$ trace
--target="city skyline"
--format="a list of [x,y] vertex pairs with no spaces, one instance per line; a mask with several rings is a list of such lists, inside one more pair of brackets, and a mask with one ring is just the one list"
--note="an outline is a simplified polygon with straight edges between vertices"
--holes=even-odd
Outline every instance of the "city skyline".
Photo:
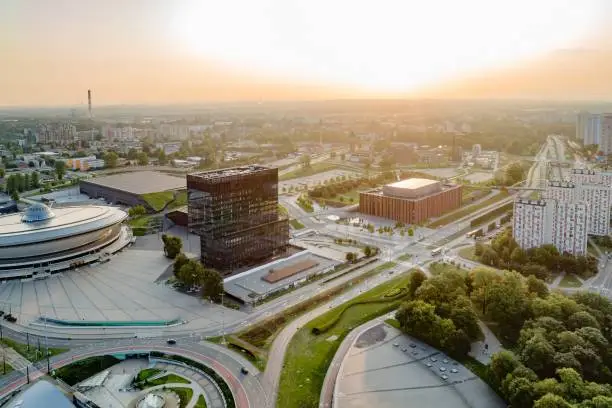
[[86,89],[93,89],[93,105],[185,103],[254,100],[311,100],[345,98],[397,98],[418,97],[469,98],[612,99],[612,86],[605,82],[605,75],[612,67],[612,50],[604,23],[612,7],[600,0],[577,3],[571,1],[507,2],[463,1],[460,5],[441,0],[431,2],[409,1],[308,3],[261,0],[254,2],[235,0],[219,4],[186,0],[171,3],[141,0],[80,3],[72,0],[62,0],[49,4],[34,0],[19,1],[9,0],[0,7],[0,22],[9,34],[0,39],[0,51],[7,56],[2,68],[0,106],[39,106],[87,104]]

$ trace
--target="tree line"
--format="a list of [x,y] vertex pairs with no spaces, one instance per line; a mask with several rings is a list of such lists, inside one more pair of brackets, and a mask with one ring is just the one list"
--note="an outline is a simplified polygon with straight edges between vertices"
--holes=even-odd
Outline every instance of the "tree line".
[[487,245],[477,242],[474,248],[474,253],[484,265],[505,269],[515,270],[526,276],[533,275],[542,280],[548,280],[553,273],[563,272],[572,273],[586,279],[597,273],[597,259],[591,256],[577,256],[567,253],[560,254],[555,246],[548,244],[525,250],[521,248],[513,238],[512,229],[508,228],[491,241],[491,245]]
[[516,272],[479,268],[467,273],[460,271],[446,271],[428,279],[421,273],[414,272],[410,282],[411,300],[403,304],[395,315],[404,331],[441,349],[458,359],[465,358],[472,341],[481,338],[476,311],[501,340],[507,350],[494,354],[485,378],[512,407],[532,407],[545,408],[560,407],[591,408],[612,407],[612,347],[612,302],[598,294],[583,292],[568,296],[555,292],[550,294],[546,283],[534,276],[525,277]]
[[164,252],[167,257],[174,260],[173,269],[173,273],[177,281],[182,288],[186,290],[194,289],[199,290],[203,298],[216,302],[220,302],[224,290],[222,277],[216,270],[204,267],[198,260],[190,259],[182,252],[182,243],[181,238],[163,233],[162,238],[164,246]]

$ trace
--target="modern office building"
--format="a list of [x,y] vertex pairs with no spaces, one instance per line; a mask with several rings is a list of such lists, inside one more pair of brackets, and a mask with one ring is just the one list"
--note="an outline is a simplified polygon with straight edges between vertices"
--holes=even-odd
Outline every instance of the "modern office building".
[[278,209],[278,169],[254,165],[195,173],[187,175],[188,201],[188,215],[189,229],[200,236],[202,262],[206,265],[227,274],[239,268],[251,265],[272,257],[284,250],[288,243],[289,237],[288,220],[280,216]]
[[427,179],[413,178],[382,186],[382,189],[375,189],[360,193],[359,211],[365,214],[387,218],[409,224],[419,223],[433,217],[437,217],[448,211],[458,208],[461,204],[462,196],[462,186],[452,184],[443,184],[439,181]]

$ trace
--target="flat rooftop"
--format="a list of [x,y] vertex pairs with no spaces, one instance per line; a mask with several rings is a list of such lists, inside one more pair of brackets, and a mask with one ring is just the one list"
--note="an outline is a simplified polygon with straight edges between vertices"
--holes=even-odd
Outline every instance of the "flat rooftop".
[[382,323],[360,334],[345,355],[335,383],[335,394],[333,406],[337,408],[366,408],[371,407],[384,408],[409,407],[430,408],[446,407],[461,408],[501,408],[507,406],[488,385],[464,366],[430,346],[413,338],[386,324]]
[[338,264],[338,262],[316,255],[308,251],[302,251],[287,258],[280,259],[229,277],[224,280],[224,286],[225,292],[248,303],[255,301],[292,283],[300,281],[313,274],[321,273]]
[[208,180],[218,179],[221,178],[248,174],[255,173],[262,171],[270,170],[273,168],[259,165],[250,165],[246,166],[242,166],[223,169],[192,173],[188,176],[196,177]]
[[386,185],[389,187],[405,189],[417,189],[428,186],[429,186],[441,183],[437,180],[418,178],[412,178],[403,180]]
[[140,172],[132,172],[93,178],[89,179],[83,182],[139,195],[144,194],[172,190],[179,190],[186,189],[186,179],[183,177],[177,177],[154,171],[144,171]]

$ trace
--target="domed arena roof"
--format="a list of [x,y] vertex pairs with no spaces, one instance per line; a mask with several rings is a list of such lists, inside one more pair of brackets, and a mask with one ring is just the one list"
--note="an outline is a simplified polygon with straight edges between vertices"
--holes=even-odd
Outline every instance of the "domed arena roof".
[[40,203],[31,204],[25,211],[20,221],[28,223],[48,220],[56,216],[55,215],[48,206]]

